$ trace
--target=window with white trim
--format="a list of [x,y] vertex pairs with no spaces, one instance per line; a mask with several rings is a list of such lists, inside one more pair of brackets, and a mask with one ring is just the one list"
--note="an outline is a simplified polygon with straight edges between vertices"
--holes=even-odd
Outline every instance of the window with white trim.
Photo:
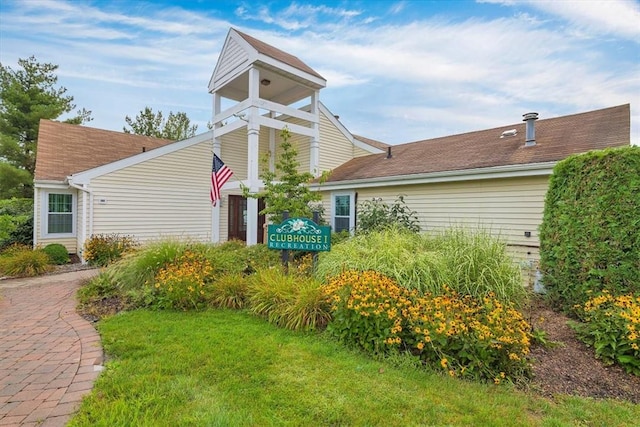
[[353,231],[355,227],[355,192],[350,192],[346,193],[332,193],[332,229],[334,232],[347,231]]
[[74,195],[70,193],[47,192],[45,195],[45,203],[46,209],[44,217],[43,230],[45,235],[73,235],[75,231],[75,220]]

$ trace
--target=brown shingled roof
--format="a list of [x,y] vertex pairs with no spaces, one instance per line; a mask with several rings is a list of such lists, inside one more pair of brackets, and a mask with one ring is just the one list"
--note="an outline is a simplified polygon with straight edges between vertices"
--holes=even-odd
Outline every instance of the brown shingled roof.
[[322,76],[295,56],[290,54],[239,31],[234,29],[239,35],[261,54],[265,55],[312,75],[325,80]]
[[[502,127],[392,146],[392,158],[386,159],[387,154],[376,154],[355,158],[333,170],[327,182],[332,182],[430,173],[522,164],[559,161],[573,154],[581,153],[596,149],[630,145],[630,106],[628,104],[589,112],[535,121],[536,146],[525,147],[525,122]],[[517,136],[500,138],[502,132],[516,128]]]
[[64,181],[69,175],[107,164],[142,152],[143,147],[148,151],[174,142],[174,141],[99,129],[42,119],[40,122],[35,172],[35,180],[47,180]]
[[353,134],[353,137],[358,140],[375,148],[381,149],[382,150],[386,150],[389,146],[389,144],[376,140],[375,140],[358,135]]

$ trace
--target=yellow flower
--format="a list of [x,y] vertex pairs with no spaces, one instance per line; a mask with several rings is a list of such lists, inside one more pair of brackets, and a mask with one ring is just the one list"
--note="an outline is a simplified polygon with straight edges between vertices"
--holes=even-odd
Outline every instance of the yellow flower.
[[441,359],[440,363],[442,367],[442,368],[446,368],[447,366],[448,360],[446,358],[442,358],[444,359]]
[[417,342],[419,343],[415,346],[420,350],[422,350],[424,347],[424,343],[422,342]]

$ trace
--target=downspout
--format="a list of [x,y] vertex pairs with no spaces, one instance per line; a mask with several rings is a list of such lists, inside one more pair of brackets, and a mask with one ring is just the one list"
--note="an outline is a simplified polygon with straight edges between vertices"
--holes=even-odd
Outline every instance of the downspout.
[[[92,191],[87,188],[88,187],[87,183],[80,186],[69,181],[69,186],[85,193],[82,204],[82,229],[80,235],[80,241],[81,245],[78,251],[78,254],[83,265],[87,263],[83,255],[83,249],[86,238],[88,214],[87,213],[87,198],[89,198],[91,207],[91,211],[93,211],[93,196]],[[90,222],[93,223],[93,212],[91,212],[91,217]],[[92,234],[92,224],[91,226],[90,235]]]

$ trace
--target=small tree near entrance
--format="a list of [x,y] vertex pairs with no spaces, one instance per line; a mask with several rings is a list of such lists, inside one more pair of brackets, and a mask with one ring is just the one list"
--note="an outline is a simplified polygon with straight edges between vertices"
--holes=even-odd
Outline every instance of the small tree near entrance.
[[290,217],[300,217],[311,218],[312,210],[309,203],[321,201],[322,197],[320,193],[312,190],[306,185],[315,177],[309,172],[301,173],[298,169],[300,164],[297,160],[297,152],[290,142],[290,131],[285,127],[281,133],[282,142],[281,144],[282,152],[275,166],[275,171],[271,171],[265,166],[260,176],[264,183],[264,190],[252,194],[246,186],[242,186],[244,197],[263,198],[267,206],[259,213],[266,215],[271,222],[278,224],[283,221],[283,212],[288,211]]

